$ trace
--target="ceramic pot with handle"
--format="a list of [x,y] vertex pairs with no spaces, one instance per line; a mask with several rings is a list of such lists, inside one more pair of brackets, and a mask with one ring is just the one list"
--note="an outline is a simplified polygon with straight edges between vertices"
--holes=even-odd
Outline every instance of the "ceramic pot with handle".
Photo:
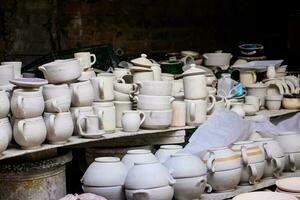
[[114,101],[115,108],[116,112],[115,111],[116,116],[115,117],[116,122],[114,123],[116,123],[116,127],[118,128],[122,128],[122,124],[121,119],[122,121],[122,115],[124,111],[132,110],[132,102],[130,101]]
[[186,123],[189,125],[198,125],[202,123],[206,120],[207,112],[209,112],[214,106],[216,101],[214,96],[210,95],[207,97],[213,100],[210,101],[212,102],[208,107],[208,100],[204,99],[196,100],[191,100],[185,99],[187,111],[186,114]]
[[194,100],[198,99],[205,98],[208,96],[208,91],[206,87],[206,80],[205,73],[207,73],[203,70],[198,68],[197,69],[195,64],[192,64],[190,69],[184,72],[183,74],[184,94],[186,99]]
[[[103,116],[103,113],[100,114],[102,115],[96,114],[88,114],[84,116],[79,116],[78,120],[77,118],[76,127],[77,125],[79,135],[83,137],[97,138],[104,134],[105,133],[103,130],[103,124],[102,120]],[[82,123],[84,124],[82,127]]]
[[72,136],[74,128],[74,126],[71,113],[70,112],[54,113],[47,113],[45,112],[43,116],[44,116],[44,120],[46,125],[47,131],[47,140],[52,144],[62,144],[66,143],[71,136]]
[[255,96],[259,98],[260,100],[260,106],[261,104],[260,108],[263,109],[264,109],[265,103],[265,97],[267,93],[267,85],[260,83],[255,83],[257,84],[252,84],[247,86],[246,88],[247,90],[247,94],[251,96]]
[[[70,111],[71,111],[74,127],[74,134],[77,135],[79,134],[79,132],[78,128],[76,124],[79,117],[84,116],[91,114],[94,114],[93,107],[89,106],[85,106],[87,107],[71,107]],[[81,125],[81,127],[85,130],[86,126],[85,128],[85,124],[82,120]]]
[[78,59],[80,62],[82,69],[87,69],[91,67],[92,65],[96,63],[96,58],[95,54],[91,54],[90,52],[76,52],[78,53],[74,53],[74,57]]
[[161,145],[159,149],[156,151],[155,155],[161,163],[163,163],[172,155],[176,153],[181,150],[182,150],[183,147],[180,145]]
[[39,116],[39,117],[23,119],[16,119],[14,123],[13,130],[13,136],[16,143],[20,145],[22,149],[34,149],[39,148],[46,138],[47,132],[46,126],[43,117]]
[[41,116],[44,110],[45,104],[44,106],[44,101],[42,93],[42,91],[38,89],[29,90],[21,89],[15,89],[13,93],[11,101],[11,110],[14,116],[15,117],[20,119],[25,118],[32,118],[36,117]]
[[142,124],[141,127],[147,129],[157,129],[161,130],[162,129],[166,129],[171,125],[172,119],[172,109],[168,109],[166,110],[141,110],[144,114],[145,112],[145,120]]
[[7,117],[9,113],[10,109],[10,104],[9,95],[6,91],[2,90],[0,90],[0,106],[1,104],[0,109],[0,119],[3,118]]
[[232,147],[231,148],[236,154],[237,155],[241,156],[242,160],[241,165],[242,163],[242,172],[241,177],[240,184],[244,185],[247,184],[254,184],[262,178],[264,172],[265,162],[265,158],[262,149],[258,146],[252,141],[241,141],[239,142],[233,143]]
[[70,84],[71,96],[72,96],[71,105],[74,107],[80,107],[87,106],[91,106],[94,99],[94,93],[92,85],[90,81],[88,81],[90,80],[86,81],[75,83]]
[[121,121],[123,129],[126,132],[134,132],[138,131],[141,125],[145,120],[145,114],[141,111],[135,111],[131,110],[129,111],[123,111],[122,117]]
[[114,92],[113,94],[114,82],[115,78],[113,74],[107,73],[100,73],[102,74],[98,74],[97,77],[93,78],[91,78],[91,82],[94,90],[94,101],[99,101],[103,102],[110,101],[114,100]]
[[264,151],[263,151],[265,156],[266,162],[265,168],[264,171],[264,177],[274,177],[278,178],[281,174],[284,168],[285,162],[284,152],[280,146],[277,141],[276,141],[272,138],[259,138],[254,140],[255,144],[261,147]]
[[204,155],[203,160],[206,164],[209,172],[208,175],[208,182],[212,187],[213,190],[219,192],[234,190],[237,186],[239,184],[242,171],[242,167],[241,160],[240,156],[235,154],[232,150],[227,147],[219,147],[217,148],[212,148],[208,149],[206,154]]
[[45,111],[48,112],[68,112],[70,108],[71,104],[71,92],[68,85],[66,84],[61,84],[57,85],[53,84],[44,85],[42,91],[45,102]]

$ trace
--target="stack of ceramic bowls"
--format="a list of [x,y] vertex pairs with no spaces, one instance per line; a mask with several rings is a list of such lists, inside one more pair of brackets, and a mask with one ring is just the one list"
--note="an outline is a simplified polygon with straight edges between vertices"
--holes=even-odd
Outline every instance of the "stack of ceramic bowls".
[[[207,114],[210,110],[214,107],[216,99],[213,95],[209,95],[208,90],[206,86],[206,77],[205,75],[206,71],[202,69],[197,68],[195,64],[191,64],[191,67],[183,73],[184,93],[187,111],[186,112],[186,123],[189,125],[198,125],[202,123],[206,120]],[[211,104],[208,106],[210,99]]]
[[293,177],[289,178],[284,178],[276,181],[276,185],[277,187],[276,192],[287,194],[291,195],[297,198],[298,199],[300,199],[300,186],[299,188],[300,182],[300,178],[298,177]]
[[257,83],[248,85],[246,88],[247,90],[247,95],[251,96],[255,96],[259,98],[260,105],[260,109],[264,109],[265,105],[265,100],[267,93],[267,85],[264,84],[260,82]]
[[209,172],[207,176],[208,176],[208,182],[211,186],[214,191],[218,192],[222,192],[234,190],[239,184],[242,171],[241,159],[240,156],[235,154],[232,150],[227,147],[220,147],[218,148],[212,148],[207,150],[207,152],[203,158],[203,160],[206,164]]
[[49,84],[44,86],[43,87],[43,95],[45,102],[45,106],[44,119],[46,124],[47,130],[47,139],[49,143],[56,144],[61,144],[67,142],[68,138],[72,136],[74,129],[74,125],[72,117],[70,110],[71,102],[71,95],[69,87],[67,84]]
[[2,90],[0,90],[0,132],[0,155],[1,157],[1,153],[6,150],[7,147],[12,138],[12,128],[8,117],[10,109],[10,106],[9,95],[6,91]]
[[170,156],[173,155],[179,151],[182,150],[183,147],[179,145],[161,145],[159,149],[155,152],[155,155],[161,163],[163,163],[168,159],[169,159]]
[[115,157],[97,157],[94,161],[88,168],[83,176],[81,180],[84,192],[91,193],[102,196],[108,199],[115,200],[125,200],[124,189],[125,179],[127,174],[127,170],[124,164],[120,160],[119,158]]
[[285,167],[284,171],[291,171],[293,172],[299,169],[300,169],[300,145],[299,140],[300,142],[300,136],[299,132],[282,132],[275,138],[276,140],[282,148],[284,152],[285,156]]
[[172,103],[175,99],[171,96],[172,90],[172,82],[168,81],[144,81],[138,83],[139,87],[139,95],[134,97],[137,102],[137,108],[143,112],[144,112],[146,117],[144,122],[142,123],[141,127],[147,129],[164,129],[168,128],[171,124],[172,120]]
[[93,69],[92,66],[92,65],[96,63],[96,58],[95,54],[91,54],[90,52],[76,52],[78,53],[74,53],[74,58],[78,59],[80,62],[80,63],[82,70],[81,75],[79,78],[80,81],[88,80],[91,78],[96,76],[96,74]]
[[46,138],[47,132],[45,123],[43,119],[42,115],[44,111],[44,99],[42,94],[42,90],[40,88],[36,89],[14,89],[11,100],[11,109],[14,119],[13,133],[14,139],[23,149],[32,149],[39,148]]
[[252,141],[241,141],[239,142],[233,143],[232,148],[231,146],[232,151],[234,151],[236,156],[241,156],[242,160],[241,158],[242,172],[240,182],[241,185],[254,184],[260,180],[263,177],[266,160],[265,162],[265,156],[262,149]]
[[167,167],[170,173],[175,180],[174,189],[174,198],[179,200],[182,199],[200,199],[202,194],[207,187],[207,169],[205,165],[201,160],[201,159],[194,155],[186,153],[175,153],[165,162],[162,164]]

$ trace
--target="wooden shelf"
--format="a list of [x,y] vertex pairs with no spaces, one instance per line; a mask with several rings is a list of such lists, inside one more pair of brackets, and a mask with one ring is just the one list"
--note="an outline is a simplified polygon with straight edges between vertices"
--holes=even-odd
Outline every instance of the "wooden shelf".
[[[10,146],[6,151],[2,152],[2,157],[0,154],[0,160],[2,160],[15,157],[33,153],[59,148],[73,148],[93,146],[97,145],[97,142],[107,141],[122,138],[142,136],[149,135],[158,135],[158,137],[162,137],[167,134],[167,137],[172,137],[172,135],[177,132],[182,130],[186,130],[196,128],[193,126],[186,126],[184,127],[171,127],[167,129],[163,130],[141,130],[137,132],[124,132],[120,130],[122,129],[117,129],[115,133],[105,134],[101,138],[95,139],[82,138],[77,136],[72,136],[67,143],[63,144],[43,144],[40,148],[28,150],[24,150],[17,146]],[[181,132],[179,134],[183,139],[185,135],[185,134]]]
[[[209,193],[204,194],[201,196],[201,200],[221,200],[231,198],[237,195],[244,193],[258,190],[269,187],[275,184],[275,183],[277,179],[273,178],[269,178],[267,179],[263,179],[258,183],[254,185],[242,186],[238,186],[238,188],[236,190],[228,192],[218,193]],[[300,176],[300,171],[297,171],[293,173],[287,173],[289,172],[283,173],[283,175],[279,178],[296,177]]]
[[282,109],[277,111],[265,110],[260,110],[260,111],[255,114],[257,115],[251,116],[246,116],[246,119],[250,119],[258,115],[263,115],[267,117],[271,117],[269,118],[275,117],[291,114],[299,112],[300,110],[292,110]]

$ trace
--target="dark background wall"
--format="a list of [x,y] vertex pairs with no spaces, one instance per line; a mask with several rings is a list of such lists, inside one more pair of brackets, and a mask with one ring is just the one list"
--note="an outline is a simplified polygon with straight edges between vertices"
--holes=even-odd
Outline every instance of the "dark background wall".
[[27,64],[33,60],[52,51],[106,43],[112,43],[115,48],[122,48],[128,56],[136,55],[141,52],[152,53],[162,53],[179,50],[196,50],[202,53],[221,49],[237,54],[237,44],[254,42],[265,44],[266,54],[270,58],[285,58],[289,64],[297,66],[299,62],[297,58],[300,48],[300,27],[299,8],[295,1],[232,0],[118,0],[0,0],[0,60],[7,59],[21,59]]

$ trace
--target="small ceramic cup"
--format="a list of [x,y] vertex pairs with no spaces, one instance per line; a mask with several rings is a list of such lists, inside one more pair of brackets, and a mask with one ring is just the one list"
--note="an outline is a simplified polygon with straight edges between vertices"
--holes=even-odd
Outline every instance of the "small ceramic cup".
[[[87,114],[89,115],[81,116],[79,117],[77,121],[77,125],[79,134],[80,136],[84,136],[87,134],[96,134],[100,133],[103,134],[104,132],[100,130],[104,130],[103,129],[102,119],[101,116],[94,114]],[[84,119],[85,121],[85,130],[86,128],[85,132],[82,126],[81,123]]]
[[138,111],[128,110],[123,112],[121,121],[123,129],[126,132],[134,132],[138,131],[142,123],[143,123],[145,119],[145,115],[142,111]]

